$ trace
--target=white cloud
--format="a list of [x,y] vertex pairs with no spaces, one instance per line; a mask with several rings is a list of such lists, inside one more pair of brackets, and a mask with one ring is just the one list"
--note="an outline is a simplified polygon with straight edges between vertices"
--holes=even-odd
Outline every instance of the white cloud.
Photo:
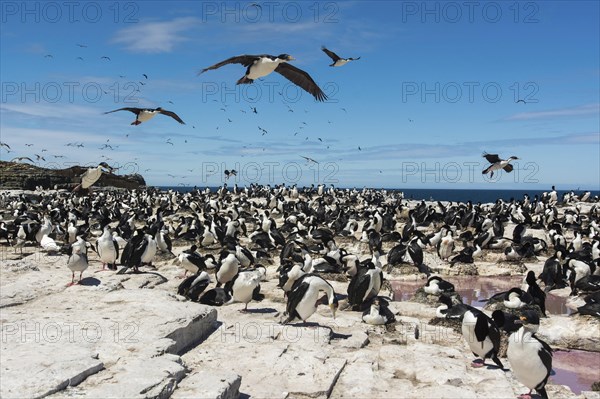
[[563,117],[567,117],[591,115],[600,115],[600,104],[589,104],[576,107],[565,108],[545,111],[529,112],[518,113],[505,119],[510,121],[519,120],[544,119],[549,119]]
[[173,51],[176,45],[189,39],[183,35],[184,32],[200,24],[200,20],[193,17],[183,17],[168,21],[139,23],[134,26],[123,29],[117,32],[111,41],[124,45],[127,50],[138,53],[163,53]]

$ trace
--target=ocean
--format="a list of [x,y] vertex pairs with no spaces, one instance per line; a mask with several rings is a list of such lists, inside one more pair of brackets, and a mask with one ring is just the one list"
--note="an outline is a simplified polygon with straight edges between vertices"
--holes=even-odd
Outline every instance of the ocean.
[[[494,202],[500,198],[506,201],[513,199],[520,200],[525,194],[529,195],[532,200],[535,195],[541,196],[544,191],[534,190],[483,190],[461,189],[412,189],[385,189],[389,192],[396,191],[404,192],[404,199],[421,200],[450,201],[457,202],[465,202],[470,200],[474,203],[487,203]],[[194,187],[170,186],[157,186],[162,190],[172,190],[182,192],[190,192]],[[600,191],[592,190],[591,197],[600,196]],[[559,200],[566,191],[557,191]],[[585,191],[584,190],[575,192],[581,196]],[[216,191],[219,187],[210,187],[212,191]]]

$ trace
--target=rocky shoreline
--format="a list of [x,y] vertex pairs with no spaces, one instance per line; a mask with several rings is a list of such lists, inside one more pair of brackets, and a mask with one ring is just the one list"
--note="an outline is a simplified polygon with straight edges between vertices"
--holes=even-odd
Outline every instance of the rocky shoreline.
[[[242,313],[243,303],[216,308],[191,302],[176,294],[182,269],[174,262],[174,256],[166,254],[141,274],[117,274],[111,271],[102,271],[96,253],[89,251],[90,267],[84,272],[82,284],[66,288],[70,273],[66,266],[67,255],[50,255],[27,245],[22,254],[7,246],[1,246],[0,321],[2,329],[0,397],[5,398],[37,397],[142,398],[336,398],[359,397],[382,398],[514,398],[525,390],[509,371],[505,372],[494,367],[470,368],[472,356],[464,339],[449,326],[430,323],[435,317],[435,305],[411,301],[389,302],[398,322],[390,327],[368,325],[361,321],[361,312],[340,310],[334,320],[326,306],[320,307],[306,325],[280,325],[285,307],[283,292],[277,286],[278,250],[272,251],[273,264],[267,265],[267,281],[260,284],[265,300],[250,303],[246,313]],[[587,316],[553,316],[542,319],[539,334],[554,348],[573,348],[600,351],[600,322]],[[467,270],[451,268],[430,250],[425,251],[425,261],[433,271],[445,276],[477,274],[491,276],[522,275],[524,270],[540,272],[545,258],[541,257],[518,265],[498,261],[492,253]],[[576,396],[568,387],[554,384],[551,380],[546,389],[551,398],[600,398],[600,393],[586,391]],[[424,273],[385,274],[390,281],[408,278],[426,281]],[[347,282],[330,280],[344,307]],[[350,251],[367,257],[358,239],[343,245]],[[175,255],[188,248],[188,243],[175,240],[173,251]],[[215,250],[202,249],[202,253],[219,253]],[[405,201],[412,208],[418,201]],[[568,296],[567,289],[557,294]]]
[[[76,185],[80,183],[80,177],[87,169],[87,167],[78,166],[74,166],[67,168],[59,168],[57,163],[56,167],[46,168],[40,167],[26,163],[21,163],[0,161],[0,190],[35,190],[38,186],[47,189],[73,189]],[[130,189],[137,189],[146,186],[145,180],[141,175],[136,173],[127,175],[107,174],[105,172],[95,184],[94,187],[106,187]]]

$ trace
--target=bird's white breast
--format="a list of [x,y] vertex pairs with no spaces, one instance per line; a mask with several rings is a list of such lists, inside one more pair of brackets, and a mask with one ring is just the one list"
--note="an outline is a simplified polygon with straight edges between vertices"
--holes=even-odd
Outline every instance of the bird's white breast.
[[257,61],[254,65],[252,65],[248,74],[248,78],[253,80],[267,75],[271,73],[276,69],[279,64],[280,63],[267,58],[262,58]]

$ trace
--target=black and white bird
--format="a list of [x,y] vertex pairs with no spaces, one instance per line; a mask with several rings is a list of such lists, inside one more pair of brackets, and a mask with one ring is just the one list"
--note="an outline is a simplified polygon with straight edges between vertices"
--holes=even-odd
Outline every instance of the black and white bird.
[[365,323],[373,325],[383,325],[387,324],[392,323],[396,320],[394,315],[389,308],[387,301],[383,298],[377,297],[373,299],[373,300],[369,309],[368,309],[363,312],[362,319]]
[[181,124],[186,124],[176,113],[166,110],[160,107],[153,109],[147,109],[131,107],[124,107],[118,109],[106,112],[103,114],[107,114],[119,111],[128,111],[136,114],[136,119],[130,125],[138,125],[153,118],[158,114],[162,114],[170,117],[174,119]]
[[190,276],[183,281],[178,288],[178,294],[183,296],[192,301],[197,302],[201,293],[206,289],[211,282],[211,278],[205,271],[201,271],[201,272],[195,275]]
[[217,69],[225,65],[232,64],[241,64],[247,68],[245,75],[237,81],[237,84],[250,84],[257,79],[268,75],[274,71],[282,75],[287,79],[315,97],[316,101],[324,101],[328,98],[308,73],[287,63],[295,59],[287,54],[281,54],[277,56],[269,55],[263,55],[246,55],[234,56],[216,64],[201,70],[198,74],[211,70]]
[[524,385],[530,390],[528,394],[518,396],[523,399],[530,398],[531,392],[534,388],[543,399],[548,399],[545,387],[552,369],[552,350],[549,345],[540,339],[535,334],[539,328],[539,317],[536,312],[530,311],[526,311],[515,323],[522,324],[521,328],[512,334],[508,341],[507,358],[511,365],[514,376]]
[[500,333],[494,321],[482,312],[474,308],[470,308],[464,314],[462,322],[462,334],[474,355],[482,359],[481,363],[476,360],[472,362],[472,367],[481,367],[485,365],[485,358],[491,358],[498,367],[504,369],[503,365],[498,357],[498,353],[500,346]]
[[443,293],[450,293],[455,292],[455,288],[453,284],[449,282],[444,280],[438,276],[431,276],[428,280],[424,288],[425,293],[435,295],[440,295]]
[[225,177],[225,179],[229,179],[232,176],[237,176],[237,171],[234,169],[230,170],[226,170],[224,171]]
[[102,236],[100,236],[96,242],[96,251],[99,257],[103,264],[103,269],[104,271],[107,264],[110,270],[117,270],[116,262],[119,257],[119,246],[116,240],[113,236],[109,226],[105,225]]
[[333,52],[322,46],[322,51],[324,52],[332,59],[333,63],[328,66],[333,67],[339,67],[344,65],[351,61],[359,60],[362,57],[354,58],[342,58]]
[[190,249],[184,251],[179,255],[177,259],[185,271],[183,277],[187,276],[187,271],[195,275],[201,271],[207,268],[204,261],[203,257],[197,252],[196,253],[197,247],[196,245],[192,245]]
[[335,319],[335,313],[338,306],[338,302],[333,287],[325,279],[313,274],[307,274],[298,279],[289,293],[288,297],[286,310],[288,317],[284,322],[284,324],[291,322],[295,319],[299,319],[304,322],[316,311],[319,300],[319,292],[322,291],[326,292],[327,301],[332,313],[333,318]]
[[231,294],[231,300],[227,304],[240,302],[246,304],[242,312],[248,311],[247,310],[248,303],[260,292],[260,283],[264,276],[262,268],[257,270],[241,271],[230,281],[225,286],[225,290]]
[[360,265],[357,272],[350,281],[347,291],[349,304],[351,305],[360,307],[364,303],[377,296],[381,288],[383,281],[383,274],[380,268],[376,267],[372,260]]
[[513,166],[509,163],[514,160],[518,160],[519,158],[515,156],[512,156],[505,160],[500,159],[497,154],[490,154],[484,153],[483,157],[492,164],[482,171],[482,174],[490,173],[490,178],[492,178],[494,174],[494,171],[502,169],[508,173],[512,172]]

